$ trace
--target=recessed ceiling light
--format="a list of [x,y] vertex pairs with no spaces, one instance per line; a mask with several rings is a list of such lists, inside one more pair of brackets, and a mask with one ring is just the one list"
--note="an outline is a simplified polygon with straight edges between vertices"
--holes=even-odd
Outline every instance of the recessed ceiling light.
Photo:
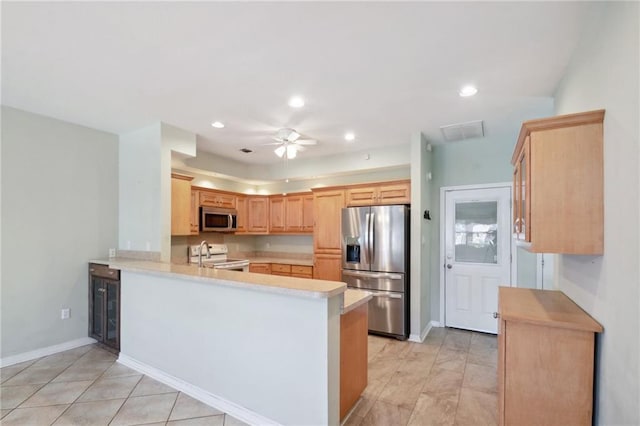
[[462,97],[469,97],[474,95],[478,92],[477,88],[471,85],[466,85],[459,90],[459,95]]
[[212,127],[220,129],[225,127],[225,126],[222,122],[216,121],[211,123]]
[[353,141],[355,138],[355,134],[352,132],[346,132],[344,136],[345,140],[349,141]]
[[291,97],[288,103],[289,105],[290,106],[294,108],[299,108],[303,107],[305,103],[303,99],[302,98],[298,96]]

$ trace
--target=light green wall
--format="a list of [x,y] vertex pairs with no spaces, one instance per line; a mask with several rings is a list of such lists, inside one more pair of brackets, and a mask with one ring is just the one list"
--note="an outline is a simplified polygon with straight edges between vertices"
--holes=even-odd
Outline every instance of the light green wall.
[[[241,163],[235,160],[227,159],[208,152],[198,152],[197,157],[185,160],[174,162],[174,168],[197,171],[204,170],[225,178],[231,176],[253,181],[283,181],[288,178],[293,182],[299,179],[305,179],[311,176],[320,176],[365,173],[375,170],[408,166],[411,161],[409,150],[409,144],[405,141],[392,141],[386,146],[368,150],[343,153],[316,158],[307,158],[300,156],[286,164],[280,161],[265,165],[260,165]],[[269,159],[273,154],[267,153]]]
[[517,268],[516,283],[514,283],[517,287],[526,288],[536,288],[537,272],[537,255],[526,250],[518,246],[516,250],[517,264]]
[[[514,122],[513,133],[503,135],[489,136],[479,139],[468,140],[433,146],[433,190],[431,198],[431,226],[433,230],[431,238],[432,255],[430,259],[431,269],[431,320],[440,321],[440,275],[442,267],[439,262],[440,250],[440,188],[452,186],[508,182],[512,182],[512,173],[511,158],[519,130],[519,124]],[[532,114],[532,118],[552,115],[553,109],[552,101],[550,98],[547,107]]]
[[181,156],[187,156],[195,154],[196,139],[194,134],[163,123],[159,122],[147,127],[120,136],[119,161],[119,249],[129,250],[159,252],[162,261],[169,261],[171,257],[171,174],[172,151]]
[[418,342],[430,323],[430,287],[429,262],[432,251],[430,241],[432,230],[432,224],[423,218],[424,211],[431,208],[431,196],[432,184],[428,177],[432,170],[432,152],[423,134],[419,132],[412,135],[411,144],[411,176],[412,184],[411,188],[410,249],[410,286],[409,290],[410,298],[410,339]]
[[[4,358],[87,337],[88,321],[88,289],[87,276],[89,259],[108,257],[108,249],[117,247],[118,235],[118,136],[7,107],[2,107],[2,186],[1,190],[2,204],[1,332],[0,357]],[[61,308],[70,308],[70,319],[60,320]],[[34,250],[45,250],[36,256]]]
[[640,159],[639,120],[640,115],[639,86],[640,67],[639,42],[640,6],[638,2],[608,2],[601,7],[576,51],[565,76],[556,93],[556,113],[563,114],[605,108],[604,135],[604,256],[579,256],[561,255],[557,257],[558,277],[556,285],[587,312],[603,325],[604,331],[598,340],[597,351],[595,424],[610,425],[640,425],[640,250],[638,242],[640,235],[640,177],[638,164]]
[[162,227],[161,220],[161,124],[157,123],[145,128],[120,136],[119,160],[118,164],[119,188],[119,241],[118,248],[125,250],[150,251],[161,252]]

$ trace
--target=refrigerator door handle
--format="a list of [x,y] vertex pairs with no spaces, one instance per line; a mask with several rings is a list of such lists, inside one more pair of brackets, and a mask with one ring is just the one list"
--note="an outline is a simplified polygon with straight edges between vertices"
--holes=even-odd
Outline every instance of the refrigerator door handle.
[[368,232],[370,220],[370,214],[366,212],[365,217],[365,224],[366,228],[364,233],[364,242],[363,240],[364,246],[362,251],[365,263],[369,265],[370,263],[369,254],[369,232]]
[[375,229],[375,213],[371,213],[369,217],[369,235],[370,233],[369,240],[370,262],[369,262],[373,269],[373,265],[375,262],[375,239],[374,235]]
[[388,273],[376,273],[366,272],[351,270],[342,270],[343,275],[351,276],[361,278],[381,279],[398,280],[402,280],[403,278],[402,274]]
[[371,297],[385,297],[397,299],[401,299],[402,297],[402,295],[401,294],[391,293],[369,293],[373,296]]

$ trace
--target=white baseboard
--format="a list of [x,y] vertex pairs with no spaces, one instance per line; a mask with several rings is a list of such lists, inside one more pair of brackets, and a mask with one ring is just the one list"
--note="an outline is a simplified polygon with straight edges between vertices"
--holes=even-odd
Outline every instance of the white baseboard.
[[63,343],[27,352],[6,357],[0,359],[0,367],[4,367],[39,358],[83,346],[95,343],[97,341],[89,337],[82,337],[84,338],[77,339]]
[[420,335],[414,334],[410,334],[408,340],[413,342],[420,343],[424,342],[428,334],[434,326],[435,327],[440,327],[440,323],[436,321],[430,321],[425,328],[421,333]]
[[117,361],[122,364],[186,394],[210,406],[226,413],[242,421],[251,425],[279,425],[279,423],[225,399],[211,393],[199,387],[193,385],[183,380],[170,375],[156,368],[135,359],[121,352]]

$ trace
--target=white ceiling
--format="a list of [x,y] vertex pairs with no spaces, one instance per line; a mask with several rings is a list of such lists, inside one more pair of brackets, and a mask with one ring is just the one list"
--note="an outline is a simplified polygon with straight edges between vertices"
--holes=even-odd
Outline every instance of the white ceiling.
[[[278,127],[289,126],[320,143],[300,154],[304,158],[408,143],[411,134],[421,130],[432,143],[442,142],[439,126],[482,118],[487,135],[513,134],[521,122],[547,107],[594,5],[580,2],[496,3],[477,2],[381,3],[292,3],[203,2],[189,3],[159,2],[101,3],[2,3],[2,104],[115,133],[124,133],[161,121],[198,134],[198,149],[256,165],[278,161],[268,138]],[[456,92],[465,83],[475,83],[480,91],[474,98],[460,98]],[[297,111],[287,105],[288,98],[295,93],[304,97],[307,106]],[[347,129],[356,132],[357,140],[349,143],[342,138]],[[210,123],[218,119],[227,125],[222,131],[211,127]],[[237,151],[244,146],[256,151],[250,155]]]

